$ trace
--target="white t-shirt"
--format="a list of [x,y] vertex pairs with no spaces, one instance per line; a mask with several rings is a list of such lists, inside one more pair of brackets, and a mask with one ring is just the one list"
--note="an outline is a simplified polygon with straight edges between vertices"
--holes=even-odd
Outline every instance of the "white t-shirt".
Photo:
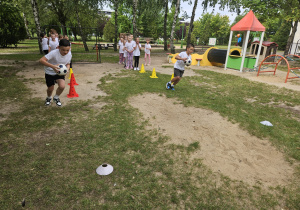
[[48,45],[48,38],[42,38],[42,50],[49,50]]
[[55,50],[58,45],[59,47],[59,43],[57,39],[54,40],[56,41],[52,41],[52,40],[50,37],[49,43],[50,51],[51,51]]
[[[146,54],[150,54],[151,45],[146,43],[145,46],[145,52]],[[150,49],[147,49],[148,48]]]
[[134,44],[132,40],[130,43],[128,41],[125,45],[125,46],[128,51],[132,51],[133,49]]
[[124,53],[123,49],[124,47],[123,41],[122,43],[121,40],[118,42],[119,49],[119,53]]
[[[70,64],[72,56],[71,52],[70,51],[67,55],[63,56],[60,54],[59,49],[56,49],[45,55],[46,59],[47,57],[48,63],[55,65],[59,64],[63,64],[65,65]],[[44,69],[46,74],[51,75],[56,75],[56,73],[51,67],[45,66]]]
[[136,48],[133,52],[133,56],[140,56],[140,49],[138,48],[142,46],[140,45],[142,44],[137,44],[140,46],[138,47],[136,43],[135,42],[134,47],[136,47]]
[[[180,70],[184,71],[185,65],[184,61],[182,60],[177,60],[174,66],[174,68],[176,68]],[[182,58],[187,58],[191,59],[191,55],[187,55],[186,51],[182,51],[184,52],[181,52],[178,56]]]

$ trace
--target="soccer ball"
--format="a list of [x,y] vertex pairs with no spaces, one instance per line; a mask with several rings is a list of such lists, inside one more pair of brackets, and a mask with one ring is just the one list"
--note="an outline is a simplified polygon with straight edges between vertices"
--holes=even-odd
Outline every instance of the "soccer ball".
[[67,74],[68,73],[68,69],[64,64],[60,64],[59,67],[60,68],[58,72],[57,73],[58,75],[63,76]]
[[190,66],[192,62],[192,61],[193,60],[190,59],[186,60],[185,64],[186,66]]

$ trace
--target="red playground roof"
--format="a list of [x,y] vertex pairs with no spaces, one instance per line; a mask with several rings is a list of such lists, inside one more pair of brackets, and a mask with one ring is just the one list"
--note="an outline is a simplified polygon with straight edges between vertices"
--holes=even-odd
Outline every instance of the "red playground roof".
[[232,27],[231,26],[231,31],[249,31],[247,30],[254,31],[265,31],[265,27],[260,23],[254,14],[252,10],[248,13],[248,14],[244,16],[241,20]]

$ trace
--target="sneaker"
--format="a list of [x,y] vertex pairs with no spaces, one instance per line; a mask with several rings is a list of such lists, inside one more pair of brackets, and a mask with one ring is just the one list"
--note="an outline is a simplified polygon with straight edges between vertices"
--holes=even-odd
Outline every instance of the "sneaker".
[[51,98],[49,98],[47,97],[45,102],[45,106],[50,106],[51,102]]
[[167,82],[166,85],[166,89],[171,89],[171,85],[170,82]]
[[138,66],[136,70],[138,70],[139,72],[140,68],[139,70]]
[[63,106],[62,105],[59,98],[53,98],[53,100],[57,103],[55,104],[59,107]]
[[134,68],[134,71],[137,70],[135,66]]
[[130,68],[126,67],[127,70]]
[[170,86],[172,90],[175,90],[174,85],[172,85]]

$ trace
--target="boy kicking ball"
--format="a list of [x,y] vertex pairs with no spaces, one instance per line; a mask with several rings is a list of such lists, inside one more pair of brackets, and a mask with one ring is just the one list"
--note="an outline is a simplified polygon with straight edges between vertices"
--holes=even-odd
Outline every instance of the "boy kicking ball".
[[53,98],[53,99],[58,107],[61,107],[62,105],[59,98],[60,95],[63,91],[65,87],[65,76],[61,76],[57,74],[59,70],[59,64],[64,64],[69,70],[72,56],[70,50],[70,43],[69,41],[65,39],[61,39],[59,42],[59,48],[52,51],[51,52],[40,59],[40,63],[44,65],[46,83],[47,87],[47,97],[45,102],[45,106],[49,106],[51,103],[52,95],[54,88],[55,83],[57,83],[58,87],[56,91],[56,95]]
[[[191,59],[191,52],[192,54],[194,50],[194,46],[193,44],[189,44],[187,47],[186,51],[184,51],[177,55],[175,58],[177,60],[175,64],[174,65],[174,78],[166,84],[166,88],[169,89],[175,90],[174,87],[181,79],[184,73],[186,62],[189,59]],[[173,86],[172,84],[173,82]]]

